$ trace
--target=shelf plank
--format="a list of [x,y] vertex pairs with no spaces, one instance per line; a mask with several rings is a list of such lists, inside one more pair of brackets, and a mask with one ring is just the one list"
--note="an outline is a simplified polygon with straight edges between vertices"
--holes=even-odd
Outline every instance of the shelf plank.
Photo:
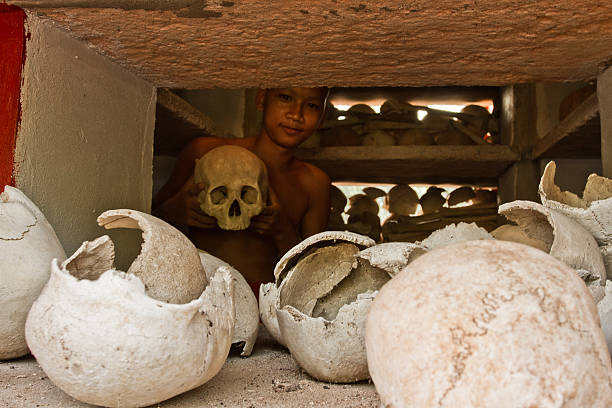
[[593,93],[544,137],[537,142],[529,157],[534,160],[540,158],[555,157],[589,158],[600,156],[601,149],[599,112],[597,94]]
[[379,147],[365,146],[325,147],[297,150],[296,157],[315,165],[325,171],[333,181],[369,182],[376,183],[430,183],[434,184],[453,183],[468,183],[476,185],[497,185],[497,178],[513,163],[519,160],[520,156],[505,145],[489,145],[483,146],[472,145],[468,146],[389,146]]
[[167,89],[160,88],[157,93],[156,122],[154,138],[155,155],[166,155],[175,156],[195,137],[210,135],[218,135],[217,128],[213,120],[179,96]]

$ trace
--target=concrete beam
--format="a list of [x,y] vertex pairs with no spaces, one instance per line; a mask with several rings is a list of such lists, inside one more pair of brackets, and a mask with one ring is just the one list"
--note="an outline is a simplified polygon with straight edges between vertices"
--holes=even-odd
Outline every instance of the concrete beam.
[[601,154],[603,174],[604,177],[612,178],[612,68],[607,68],[604,72],[599,75],[597,81],[597,93],[599,105],[601,125]]

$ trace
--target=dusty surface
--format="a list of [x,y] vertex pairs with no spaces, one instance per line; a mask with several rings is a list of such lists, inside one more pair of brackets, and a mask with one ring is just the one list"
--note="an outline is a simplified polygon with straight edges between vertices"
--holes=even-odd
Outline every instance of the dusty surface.
[[179,0],[170,2],[138,0],[14,0],[9,2],[50,18],[60,27],[127,69],[157,86],[193,89],[219,87],[229,88],[298,85],[361,86],[500,85],[514,83],[544,81],[578,81],[595,78],[600,65],[609,65],[612,36],[612,1],[545,0],[534,1],[514,0],[479,1],[467,0],[415,0],[408,2],[391,1],[329,0],[313,2],[211,1]]
[[[251,408],[264,407],[379,407],[379,399],[372,384],[366,382],[345,385],[320,382],[313,379],[301,370],[295,363],[287,350],[276,343],[262,326],[252,357],[244,358],[239,356],[239,350],[233,350],[220,373],[207,383],[196,389],[156,405],[161,408],[216,407],[247,407]],[[0,407],[22,408],[43,407],[55,407],[70,408],[91,406],[75,400],[63,392],[52,383],[41,369],[31,355],[20,359],[0,362]]]

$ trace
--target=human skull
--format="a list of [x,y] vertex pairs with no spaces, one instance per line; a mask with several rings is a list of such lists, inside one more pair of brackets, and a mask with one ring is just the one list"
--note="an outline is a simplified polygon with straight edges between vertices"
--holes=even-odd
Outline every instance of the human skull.
[[231,145],[225,145],[213,149],[196,162],[194,174],[194,183],[206,185],[198,197],[198,198],[205,213],[217,219],[218,226],[225,230],[242,230],[249,227],[251,218],[259,214],[263,209],[267,200],[268,188],[268,181],[267,170],[264,163],[253,153],[243,147]]
[[49,277],[49,265],[52,259],[56,258],[62,261],[67,257],[54,230],[41,211],[20,189],[5,185],[4,192],[0,186],[0,328],[0,360],[16,358],[29,353],[24,330],[26,318],[32,304],[36,300]]
[[596,309],[586,288],[572,269],[547,254],[524,245],[494,240],[480,240],[445,246],[426,253],[408,265],[382,288],[372,303],[367,319],[365,339],[369,372],[381,399],[381,406],[392,407],[417,406],[455,407],[528,407],[610,407],[612,403],[612,368]]
[[[25,334],[28,346],[48,378],[63,391],[79,401],[106,407],[141,407],[153,405],[204,384],[220,371],[229,353],[234,325],[234,284],[231,273],[226,267],[220,267],[210,279],[207,286],[198,297],[185,303],[171,304],[147,295],[146,285],[137,274],[118,271],[113,268],[114,246],[108,235],[87,241],[69,258],[61,263],[56,259],[50,261],[50,278],[30,310],[25,325]],[[142,248],[140,265],[156,269],[156,260],[164,264],[175,255],[165,247],[152,247],[151,243],[163,242],[168,229],[160,228],[162,221],[133,210],[123,210],[133,212],[127,218],[139,222],[148,241]],[[171,249],[180,248],[181,242],[170,235]],[[189,262],[180,262],[178,269],[188,266]]]
[[370,132],[363,136],[362,145],[367,146],[392,146],[396,144],[395,139],[392,134],[386,131],[381,129],[377,129]]
[[408,216],[416,212],[417,207],[419,203],[419,198],[415,190],[409,184],[399,184],[390,189],[385,198],[385,207],[390,213],[399,215]]
[[478,136],[482,138],[489,130],[489,121],[492,120],[492,116],[486,108],[478,105],[466,105],[461,111],[462,114],[460,118],[461,122]]

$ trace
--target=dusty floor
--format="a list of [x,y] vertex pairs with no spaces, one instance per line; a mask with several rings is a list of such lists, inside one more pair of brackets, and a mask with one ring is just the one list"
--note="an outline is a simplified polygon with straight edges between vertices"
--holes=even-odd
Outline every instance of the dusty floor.
[[[163,408],[178,407],[264,407],[378,407],[380,403],[373,385],[367,382],[347,385],[325,383],[314,380],[300,369],[293,360],[287,350],[276,343],[264,329],[260,332],[253,354],[247,358],[240,357],[238,351],[232,351],[222,370],[209,382],[198,388],[154,406]],[[19,359],[0,362],[0,407],[22,408],[43,407],[86,407],[91,405],[81,403],[64,393],[50,381],[31,355]]]

